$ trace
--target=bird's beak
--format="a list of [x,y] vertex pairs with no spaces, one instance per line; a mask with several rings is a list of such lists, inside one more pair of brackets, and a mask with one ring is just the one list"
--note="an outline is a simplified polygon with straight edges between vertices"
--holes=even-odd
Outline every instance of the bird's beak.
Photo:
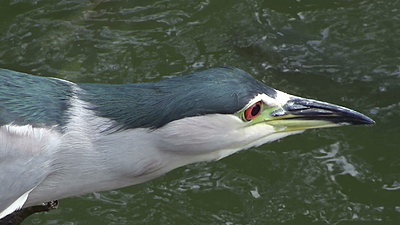
[[278,131],[286,132],[303,130],[315,128],[332,127],[346,125],[363,125],[361,124],[371,125],[376,123],[372,119],[356,111],[343,107],[319,101],[297,97],[293,96],[283,105],[272,110],[270,109],[268,113],[268,119],[263,121],[273,126]]

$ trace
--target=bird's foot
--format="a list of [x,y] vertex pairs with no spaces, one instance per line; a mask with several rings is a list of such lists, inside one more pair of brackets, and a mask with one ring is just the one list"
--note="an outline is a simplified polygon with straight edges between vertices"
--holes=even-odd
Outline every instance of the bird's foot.
[[58,204],[58,200],[54,200],[54,201],[47,202],[40,205],[33,206],[21,209],[14,212],[1,219],[0,220],[0,225],[18,225],[22,223],[26,218],[36,213],[41,212],[46,212],[50,210],[58,208],[59,202]]

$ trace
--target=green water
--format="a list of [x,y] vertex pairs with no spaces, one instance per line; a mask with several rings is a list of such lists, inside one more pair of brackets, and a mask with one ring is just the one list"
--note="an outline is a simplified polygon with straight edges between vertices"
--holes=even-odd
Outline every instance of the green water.
[[48,213],[38,214],[25,221],[24,225],[35,224],[139,224],[170,225],[191,224],[258,225],[271,224],[320,225],[328,224],[343,225],[400,225],[400,0],[348,0],[328,1],[308,0],[186,1],[182,0],[166,1],[103,1],[99,0],[85,1],[0,0],[0,67],[45,76],[53,76],[77,82],[120,83],[152,81],[213,67],[228,65],[242,68],[272,87],[294,94],[348,106],[372,117],[378,124],[373,127],[346,127],[310,131],[270,144],[244,151],[217,162],[190,165],[176,170],[158,179],[138,186],[62,200],[59,209]]

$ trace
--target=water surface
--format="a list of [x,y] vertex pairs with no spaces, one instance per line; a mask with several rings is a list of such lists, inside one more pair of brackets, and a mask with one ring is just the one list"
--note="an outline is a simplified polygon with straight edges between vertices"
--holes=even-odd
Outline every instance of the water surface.
[[351,0],[327,1],[305,0],[187,1],[181,0],[121,1],[34,0],[0,0],[0,67],[45,76],[53,76],[77,82],[118,83],[147,82],[219,66],[235,66],[245,70],[272,87],[297,95],[314,98],[350,107],[371,116],[378,124],[373,127],[347,127],[310,131],[270,144],[244,151],[217,162],[189,165],[148,183],[122,189],[62,200],[59,210],[33,216],[23,224],[152,224],[156,225],[199,224],[253,225],[268,224],[333,224],[337,225],[400,224],[400,48],[400,0]]

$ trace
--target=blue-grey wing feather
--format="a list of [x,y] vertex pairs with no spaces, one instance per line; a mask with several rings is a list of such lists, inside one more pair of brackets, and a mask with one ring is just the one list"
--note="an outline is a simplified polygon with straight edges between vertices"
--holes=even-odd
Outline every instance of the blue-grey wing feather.
[[69,100],[71,93],[71,88],[69,83],[61,80],[35,76],[3,69],[0,69],[0,126],[11,123],[18,125],[24,125],[29,124],[35,126],[44,126],[63,125],[65,115],[63,112],[69,107]]

